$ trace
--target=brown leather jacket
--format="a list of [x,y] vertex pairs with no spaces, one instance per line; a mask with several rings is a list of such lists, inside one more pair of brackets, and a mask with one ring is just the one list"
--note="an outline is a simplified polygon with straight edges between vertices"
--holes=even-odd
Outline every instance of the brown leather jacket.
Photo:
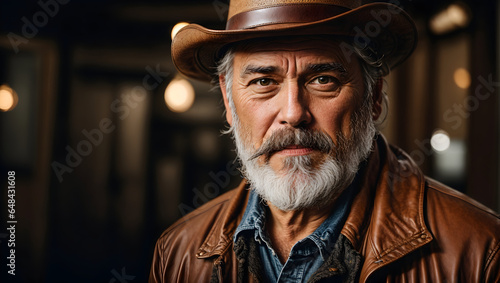
[[[341,232],[350,242],[353,248],[363,256],[363,262],[359,276],[359,282],[500,282],[500,219],[497,214],[466,196],[424,176],[413,161],[401,150],[388,146],[383,137],[379,136],[364,173],[361,187],[352,204],[350,213]],[[150,274],[150,282],[209,282],[212,276],[220,282],[237,282],[238,263],[233,250],[233,234],[243,215],[249,195],[247,185],[243,182],[238,188],[211,201],[179,220],[164,232],[157,242]],[[249,278],[252,283],[256,278]]]

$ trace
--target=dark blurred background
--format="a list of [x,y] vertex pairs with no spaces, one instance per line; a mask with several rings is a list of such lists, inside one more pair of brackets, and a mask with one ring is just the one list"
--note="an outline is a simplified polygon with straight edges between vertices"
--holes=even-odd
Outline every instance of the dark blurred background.
[[[171,29],[179,22],[193,22],[216,29],[224,29],[228,0],[203,1],[117,0],[43,0],[37,1],[3,0],[0,5],[0,161],[2,189],[0,219],[1,282],[146,282],[155,241],[164,229],[181,216],[236,185],[241,178],[235,167],[232,140],[219,132],[226,127],[220,93],[208,84],[181,78],[170,60]],[[416,21],[420,40],[413,56],[386,78],[386,87],[390,100],[390,109],[383,131],[390,142],[405,149],[427,174],[471,196],[496,211],[500,210],[499,171],[499,48],[500,9],[496,1],[468,1],[402,0],[391,2],[403,7]],[[16,276],[7,275],[8,235],[6,228],[8,217],[7,171],[16,171]]]

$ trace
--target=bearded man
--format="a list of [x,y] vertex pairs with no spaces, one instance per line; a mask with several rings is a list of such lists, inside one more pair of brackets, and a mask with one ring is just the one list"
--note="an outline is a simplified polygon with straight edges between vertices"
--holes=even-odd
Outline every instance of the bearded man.
[[387,106],[385,94],[381,90],[383,76],[410,55],[416,43],[416,30],[410,17],[395,5],[381,3],[362,5],[354,1],[332,0],[270,0],[248,1],[231,1],[226,31],[214,31],[192,24],[182,29],[173,40],[172,57],[179,71],[192,78],[204,80],[219,80],[230,130],[234,138],[245,179],[239,187],[213,200],[182,218],[164,232],[157,242],[149,282],[482,282],[500,282],[500,218],[494,212],[463,195],[423,175],[411,158],[400,149],[390,146],[377,130],[377,124]]

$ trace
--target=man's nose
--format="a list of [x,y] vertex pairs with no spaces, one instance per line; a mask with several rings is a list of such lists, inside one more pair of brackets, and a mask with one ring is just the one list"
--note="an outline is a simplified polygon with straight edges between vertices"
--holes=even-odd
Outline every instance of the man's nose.
[[281,106],[279,117],[280,124],[284,125],[288,125],[294,127],[303,127],[310,123],[312,119],[312,116],[309,109],[309,103],[303,93],[303,92],[297,83],[289,83],[282,90],[282,96],[280,100]]

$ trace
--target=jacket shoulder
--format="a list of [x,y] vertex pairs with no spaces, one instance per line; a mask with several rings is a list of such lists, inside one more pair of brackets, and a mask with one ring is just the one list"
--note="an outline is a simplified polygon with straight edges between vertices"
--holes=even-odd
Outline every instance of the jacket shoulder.
[[491,279],[500,280],[500,217],[497,213],[462,193],[452,189],[432,179],[428,178],[426,180],[427,187],[426,196],[426,221],[435,241],[433,246],[441,252],[455,255],[448,260],[454,260],[461,261],[465,266],[474,267],[472,266],[480,267],[483,279],[488,278],[487,283]]
[[433,179],[426,177],[426,181],[428,189],[428,199],[438,199],[445,204],[451,208],[460,208],[460,211],[455,212],[468,213],[472,213],[472,217],[479,217],[478,221],[479,220],[488,221],[492,221],[491,225],[492,224],[500,225],[500,215],[491,209],[487,207],[468,196],[441,183]]
[[188,239],[190,235],[202,238],[201,234],[206,230],[207,233],[213,226],[212,224],[216,221],[218,217],[222,217],[230,202],[234,197],[237,192],[236,189],[230,191],[223,194],[195,209],[179,219],[165,230],[158,239],[158,243],[166,242],[170,239],[175,238],[181,234],[182,234],[183,238],[188,237]]

